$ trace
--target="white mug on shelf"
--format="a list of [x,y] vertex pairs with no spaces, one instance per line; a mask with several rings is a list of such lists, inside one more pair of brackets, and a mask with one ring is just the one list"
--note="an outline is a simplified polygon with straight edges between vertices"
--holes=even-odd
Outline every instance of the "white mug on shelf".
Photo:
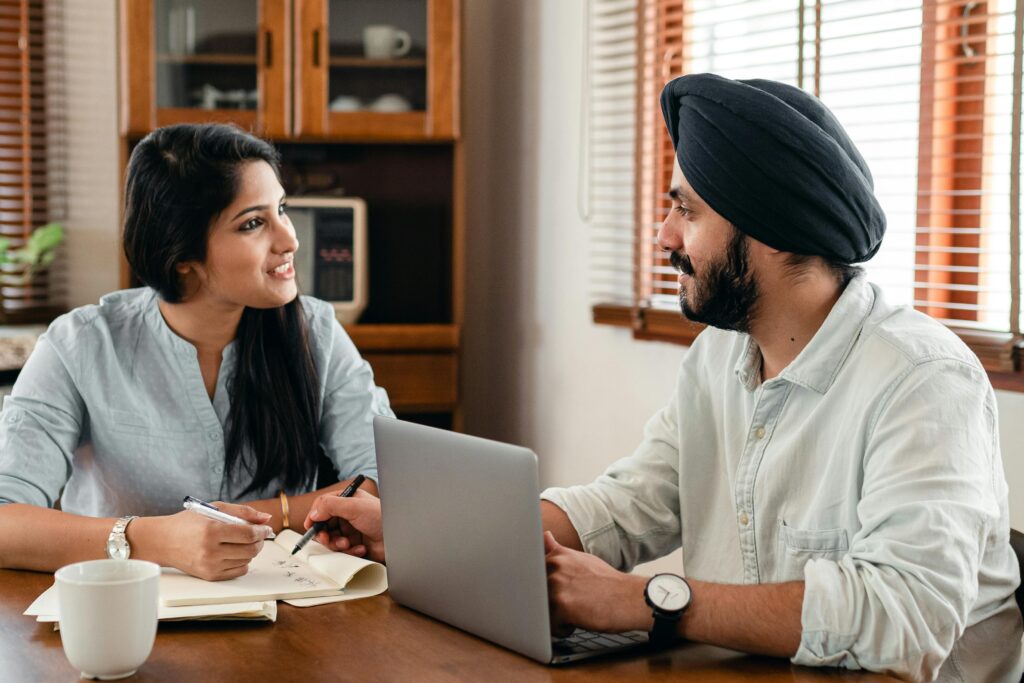
[[83,677],[113,680],[131,675],[146,661],[152,649],[157,629],[160,567],[148,561],[107,559],[75,563],[61,568],[55,574],[58,597],[60,633],[64,651],[71,665],[80,671]]
[[412,41],[409,33],[390,25],[369,25],[364,28],[363,32],[365,56],[370,59],[391,59],[406,55],[412,47]]

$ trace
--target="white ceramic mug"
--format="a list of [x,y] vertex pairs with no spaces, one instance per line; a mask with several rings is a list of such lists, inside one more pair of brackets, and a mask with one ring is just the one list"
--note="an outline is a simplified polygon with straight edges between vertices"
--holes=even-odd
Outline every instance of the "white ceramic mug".
[[365,57],[372,59],[389,59],[404,56],[410,51],[412,44],[410,33],[389,25],[369,25],[364,28],[363,32]]
[[104,680],[112,680],[132,675],[147,659],[152,649],[157,629],[160,567],[148,561],[107,559],[75,563],[61,568],[55,574],[58,596],[60,632],[64,651],[71,664],[81,672],[83,677]]

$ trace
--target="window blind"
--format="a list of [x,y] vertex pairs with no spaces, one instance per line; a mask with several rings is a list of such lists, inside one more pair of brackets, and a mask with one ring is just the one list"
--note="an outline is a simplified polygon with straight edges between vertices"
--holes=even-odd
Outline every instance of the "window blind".
[[635,224],[635,144],[637,96],[637,0],[586,0],[585,48],[582,99],[580,194],[580,214],[589,226],[589,296],[592,303],[598,302],[630,306],[633,299]]
[[[61,190],[65,166],[59,152],[62,147],[62,83],[58,75],[62,72],[61,30],[62,2],[41,0],[0,0],[0,235],[10,240],[10,249],[22,246],[33,229],[50,221],[63,219],[65,207]],[[14,275],[0,273],[0,322],[25,322],[51,319],[55,311],[53,300],[59,293],[61,274],[57,267],[42,282],[43,294],[33,293]]]
[[888,218],[888,229],[878,254],[864,265],[870,279],[881,286],[889,302],[911,305],[952,327],[967,341],[991,371],[1015,370],[1020,334],[1020,168],[1021,0],[723,0],[639,0],[638,116],[637,267],[631,323],[640,335],[685,341],[693,336],[692,328],[678,321],[677,282],[672,268],[655,244],[656,233],[670,206],[666,197],[675,155],[661,119],[657,94],[665,82],[683,73],[714,72],[732,78],[768,78],[793,84],[819,96],[843,124],[872,169],[876,193]]

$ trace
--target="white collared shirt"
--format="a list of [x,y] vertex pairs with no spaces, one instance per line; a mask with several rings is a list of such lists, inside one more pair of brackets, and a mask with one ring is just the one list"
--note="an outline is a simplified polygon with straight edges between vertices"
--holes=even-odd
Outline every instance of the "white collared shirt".
[[643,442],[632,455],[616,462],[591,485],[546,490],[541,496],[565,510],[587,550],[623,570],[682,548],[687,575],[700,580],[744,584],[805,580],[801,644],[792,662],[884,671],[913,680],[1020,681],[1022,620],[1012,595],[1020,576],[1008,539],[1007,491],[998,440],[995,398],[986,374],[971,351],[945,327],[910,308],[886,305],[879,289],[860,276],[852,280],[811,342],[777,377],[761,383],[761,352],[751,336],[708,328],[686,353],[670,403],[647,423]]

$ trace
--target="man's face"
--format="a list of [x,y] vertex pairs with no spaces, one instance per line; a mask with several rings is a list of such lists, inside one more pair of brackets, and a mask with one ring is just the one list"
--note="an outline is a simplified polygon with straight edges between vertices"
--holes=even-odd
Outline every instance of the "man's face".
[[756,281],[751,271],[748,250],[749,238],[737,230],[724,218],[712,210],[692,189],[678,168],[670,192],[672,207],[658,234],[659,247],[670,252],[670,261],[679,273],[680,309],[688,319],[723,329],[749,332],[750,322],[758,297]]

